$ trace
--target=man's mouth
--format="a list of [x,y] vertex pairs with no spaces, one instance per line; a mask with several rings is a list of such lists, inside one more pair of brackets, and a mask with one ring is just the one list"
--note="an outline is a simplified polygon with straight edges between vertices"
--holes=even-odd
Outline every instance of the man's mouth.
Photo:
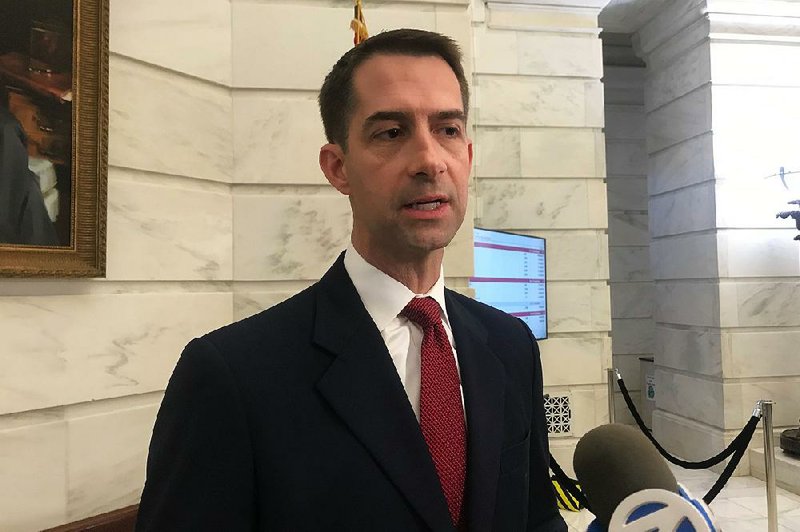
[[438,200],[433,201],[423,202],[418,202],[412,203],[408,206],[414,210],[431,211],[437,209],[444,201]]

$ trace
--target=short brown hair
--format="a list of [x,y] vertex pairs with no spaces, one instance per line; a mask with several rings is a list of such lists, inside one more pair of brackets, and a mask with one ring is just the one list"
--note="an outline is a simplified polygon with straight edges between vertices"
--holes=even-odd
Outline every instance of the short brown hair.
[[328,142],[337,144],[346,150],[347,146],[348,125],[356,106],[353,78],[355,70],[369,58],[376,55],[437,56],[443,59],[451,68],[459,82],[464,114],[468,114],[469,98],[469,89],[462,65],[462,55],[459,47],[454,40],[438,33],[413,29],[399,29],[380,33],[369,38],[348,51],[339,59],[325,79],[318,98],[323,125]]

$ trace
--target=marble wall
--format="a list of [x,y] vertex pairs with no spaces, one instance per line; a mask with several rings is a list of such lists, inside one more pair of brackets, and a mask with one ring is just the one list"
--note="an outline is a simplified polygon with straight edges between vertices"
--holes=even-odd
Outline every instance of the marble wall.
[[605,370],[611,364],[611,312],[609,286],[607,191],[605,181],[605,161],[602,52],[597,23],[598,6],[589,2],[570,2],[568,7],[552,2],[501,3],[474,1],[472,6],[475,49],[474,102],[477,195],[476,226],[541,236],[547,239],[549,338],[540,343],[544,368],[546,393],[569,396],[572,409],[572,433],[551,439],[551,450],[562,466],[571,471],[572,451],[578,438],[589,429],[608,420]]
[[790,64],[800,64],[800,5],[776,1],[724,3],[682,0],[671,3],[638,32],[637,47],[647,64],[644,105],[647,114],[648,187],[650,215],[651,260],[656,287],[654,308],[658,398],[654,423],[657,436],[675,452],[691,459],[704,458],[722,449],[749,419],[757,398],[776,399],[775,422],[777,426],[797,424],[800,375],[796,361],[798,283],[800,258],[792,224],[774,218],[788,199],[800,198],[800,187],[788,193],[774,176],[781,166],[800,169],[795,130],[800,113],[800,78]]
[[[622,42],[615,43],[612,58],[605,52],[608,48],[604,40],[604,79],[606,126],[605,130],[609,224],[609,241],[613,366],[619,369],[633,400],[640,408],[644,401],[653,401],[641,395],[640,357],[652,357],[654,328],[653,315],[654,285],[651,272],[648,225],[647,158],[645,135],[644,87],[645,69],[641,66],[619,63],[636,63],[622,59]],[[616,421],[633,424],[633,418],[620,393],[616,391],[615,404]],[[634,56],[629,39],[627,45],[628,55]]]

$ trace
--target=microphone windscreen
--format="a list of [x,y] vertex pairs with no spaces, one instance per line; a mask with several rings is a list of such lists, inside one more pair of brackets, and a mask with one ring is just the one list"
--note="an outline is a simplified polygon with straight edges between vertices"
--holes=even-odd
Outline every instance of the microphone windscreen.
[[676,479],[654,445],[635,427],[618,424],[608,424],[590,430],[578,441],[574,455],[573,464],[577,479],[589,503],[591,509],[600,524],[607,527],[614,511],[621,501],[633,493],[646,489],[662,489],[677,493],[678,487]]

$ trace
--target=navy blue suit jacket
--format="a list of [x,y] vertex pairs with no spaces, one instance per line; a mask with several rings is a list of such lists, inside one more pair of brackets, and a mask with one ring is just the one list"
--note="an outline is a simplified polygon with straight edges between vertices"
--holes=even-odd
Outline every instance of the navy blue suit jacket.
[[[300,531],[452,531],[448,509],[420,428],[384,343],[347,274],[341,256],[319,282],[280,305],[192,341],[184,351],[170,381],[154,429],[137,527],[139,531],[219,530]],[[537,345],[526,326],[519,320],[448,290],[446,300],[461,370],[468,429],[467,522],[469,531],[567,531],[557,510],[548,473],[548,445],[543,407],[541,367]]]

